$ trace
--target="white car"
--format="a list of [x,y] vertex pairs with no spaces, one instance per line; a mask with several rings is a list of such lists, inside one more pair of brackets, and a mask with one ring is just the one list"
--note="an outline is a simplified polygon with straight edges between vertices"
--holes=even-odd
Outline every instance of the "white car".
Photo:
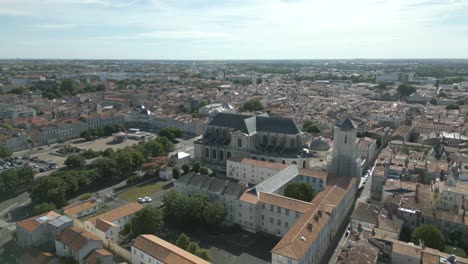
[[143,198],[143,202],[152,202],[152,198],[146,196]]
[[145,203],[144,198],[141,197],[136,200],[140,203],[144,203],[144,201]]

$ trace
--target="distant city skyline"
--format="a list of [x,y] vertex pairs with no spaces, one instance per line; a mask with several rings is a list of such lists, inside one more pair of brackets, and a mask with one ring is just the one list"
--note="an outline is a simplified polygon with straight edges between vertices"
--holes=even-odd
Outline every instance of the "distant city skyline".
[[332,59],[375,58],[379,59],[422,58],[468,58],[468,0],[449,0],[445,1],[431,0],[335,0],[325,1],[279,0],[228,0],[224,1],[204,0],[171,1],[163,0],[0,0],[0,33],[2,37],[0,58],[75,59],[133,59],[178,60],[217,60]]

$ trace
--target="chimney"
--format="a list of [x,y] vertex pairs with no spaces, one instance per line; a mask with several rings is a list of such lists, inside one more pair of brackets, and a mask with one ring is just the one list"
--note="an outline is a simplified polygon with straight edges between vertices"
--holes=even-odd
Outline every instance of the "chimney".
[[307,225],[307,230],[308,228],[309,232],[311,232],[313,227],[313,224],[309,223]]
[[318,216],[321,217],[322,217],[323,211],[322,210],[318,210]]
[[317,213],[315,216],[314,214],[314,219],[317,223],[319,221],[319,217]]

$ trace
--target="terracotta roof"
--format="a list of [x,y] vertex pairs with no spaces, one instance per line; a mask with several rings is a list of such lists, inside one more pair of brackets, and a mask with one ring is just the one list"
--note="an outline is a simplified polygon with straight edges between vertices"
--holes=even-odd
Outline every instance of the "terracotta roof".
[[297,212],[304,213],[308,210],[309,210],[312,204],[299,200],[287,197],[274,194],[260,192],[259,202],[267,204],[271,204],[279,207],[289,209]]
[[208,264],[210,263],[172,244],[153,235],[139,235],[132,246],[161,261],[165,263],[190,264]]
[[325,180],[327,179],[327,173],[322,171],[314,170],[310,169],[298,168],[299,172],[300,175],[307,176],[311,177],[318,178]]
[[135,202],[132,202],[115,209],[89,219],[88,221],[93,225],[97,227],[97,219],[103,220],[108,222],[112,222],[116,220],[120,219],[126,216],[131,215],[142,209],[142,207],[139,203]]
[[282,170],[288,166],[279,163],[275,163],[266,161],[257,160],[245,158],[230,158],[230,160],[236,162],[248,165],[252,165],[257,167],[268,168],[270,169],[279,171]]
[[97,258],[99,257],[114,256],[110,252],[104,249],[95,249],[86,257],[85,262],[87,264],[96,264],[97,262]]
[[61,215],[53,211],[50,211],[24,220],[16,223],[16,226],[28,231],[31,232],[33,231],[41,225],[41,224],[45,222],[40,220],[43,219],[47,221],[51,220],[61,216]]
[[248,192],[252,189],[248,189],[240,196],[239,200],[241,200],[241,201],[253,204],[256,204],[258,201],[258,197],[254,194]]
[[73,215],[86,210],[94,207],[97,206],[97,202],[93,200],[89,200],[85,201],[81,201],[79,202],[66,207],[65,206],[64,213],[68,215]]
[[65,245],[75,252],[76,252],[82,249],[88,242],[89,241],[93,240],[94,241],[101,241],[101,239],[95,235],[91,233],[80,227],[73,226],[75,227],[69,227],[65,229],[57,236],[56,240]]

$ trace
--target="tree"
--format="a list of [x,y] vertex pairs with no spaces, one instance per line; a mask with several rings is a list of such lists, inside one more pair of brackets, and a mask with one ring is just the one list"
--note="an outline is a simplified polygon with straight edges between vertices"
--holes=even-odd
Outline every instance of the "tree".
[[19,170],[18,171],[18,178],[20,183],[25,184],[29,184],[33,182],[34,180],[34,175],[35,173],[33,169],[29,166],[25,166]]
[[316,134],[320,133],[321,132],[317,125],[310,120],[305,120],[303,126],[303,130],[309,133]]
[[397,89],[397,90],[402,98],[405,97],[406,97],[416,92],[416,88],[414,86],[406,84],[401,84]]
[[89,139],[90,141],[93,137],[90,132],[90,131],[87,130],[80,133],[80,135],[81,138],[84,138],[89,141]]
[[172,170],[172,174],[173,178],[178,179],[181,175],[181,169],[177,167],[174,167]]
[[207,261],[210,261],[211,259],[210,255],[209,254],[208,250],[204,249],[202,249],[200,248],[195,254],[199,257]]
[[200,249],[197,243],[192,241],[188,244],[186,251],[190,252],[190,253],[194,254],[198,251],[200,250]]
[[201,167],[199,171],[200,171],[200,174],[205,175],[209,175],[209,169],[207,167],[203,166],[204,167]]
[[73,154],[69,156],[68,156],[64,163],[65,163],[66,166],[71,169],[82,169],[85,167],[86,163],[85,159],[82,157],[78,155]]
[[442,251],[449,254],[453,254],[457,256],[465,258],[467,257],[466,253],[462,248],[448,245],[446,245],[444,251]]
[[314,195],[314,192],[312,188],[309,184],[305,183],[289,183],[286,187],[284,191],[284,195],[287,197],[304,201],[309,202],[313,199]]
[[197,161],[193,163],[192,166],[192,171],[196,173],[198,173],[200,171],[201,163],[198,161]]
[[100,158],[95,160],[92,166],[97,169],[98,173],[98,174],[101,178],[102,179],[110,178],[112,177],[121,175],[121,173],[118,169],[117,167],[117,163],[112,159],[108,158],[104,157],[106,158]]
[[447,98],[448,97],[447,94],[441,91],[440,93],[439,91],[438,97],[441,98]]
[[3,146],[0,146],[0,158],[6,158],[11,156],[12,155],[12,151],[7,148]]
[[256,111],[260,111],[264,109],[264,107],[260,101],[258,100],[252,99],[248,101],[242,106],[242,107],[243,110],[248,111],[252,111],[250,112]]
[[109,157],[114,153],[116,152],[111,148],[106,148],[108,149],[105,149],[103,153],[103,157]]
[[209,227],[214,228],[218,226],[225,219],[226,213],[224,206],[220,203],[218,202],[211,202],[209,203],[208,203],[203,211],[203,218],[205,222]]
[[190,218],[200,223],[204,222],[203,221],[203,212],[207,205],[210,201],[210,199],[208,195],[203,193],[196,193],[195,195],[191,196],[190,201],[190,212],[189,214]]
[[61,208],[67,204],[66,195],[66,187],[64,182],[57,174],[53,174],[48,176],[42,177],[35,180],[32,186],[30,195],[31,199],[34,204],[49,203],[54,203],[57,208]]
[[178,238],[175,243],[175,245],[182,249],[186,250],[190,242],[190,238],[186,235],[183,232]]
[[446,110],[458,110],[460,109],[459,105],[455,104],[450,104],[446,106]]
[[34,213],[37,214],[41,214],[45,212],[46,212],[57,209],[54,203],[40,203],[42,204],[35,205],[34,208]]
[[425,245],[429,247],[437,249],[441,251],[445,250],[445,239],[441,232],[438,228],[433,225],[429,224],[422,224],[414,229],[412,233],[412,242],[415,244],[419,245],[419,240],[420,240],[424,241]]
[[18,177],[18,172],[14,169],[7,169],[9,170],[5,170],[0,173],[0,195],[10,195],[15,194],[17,186],[20,182],[19,175]]
[[257,86],[258,85],[262,83],[263,80],[261,78],[257,78],[256,81]]
[[190,165],[188,164],[183,164],[182,167],[181,166],[184,175],[188,173],[189,171],[190,173]]
[[146,206],[142,210],[138,211],[132,219],[131,224],[132,222],[132,232],[135,237],[141,234],[154,234],[162,230],[163,224],[163,216],[161,210],[150,206]]

